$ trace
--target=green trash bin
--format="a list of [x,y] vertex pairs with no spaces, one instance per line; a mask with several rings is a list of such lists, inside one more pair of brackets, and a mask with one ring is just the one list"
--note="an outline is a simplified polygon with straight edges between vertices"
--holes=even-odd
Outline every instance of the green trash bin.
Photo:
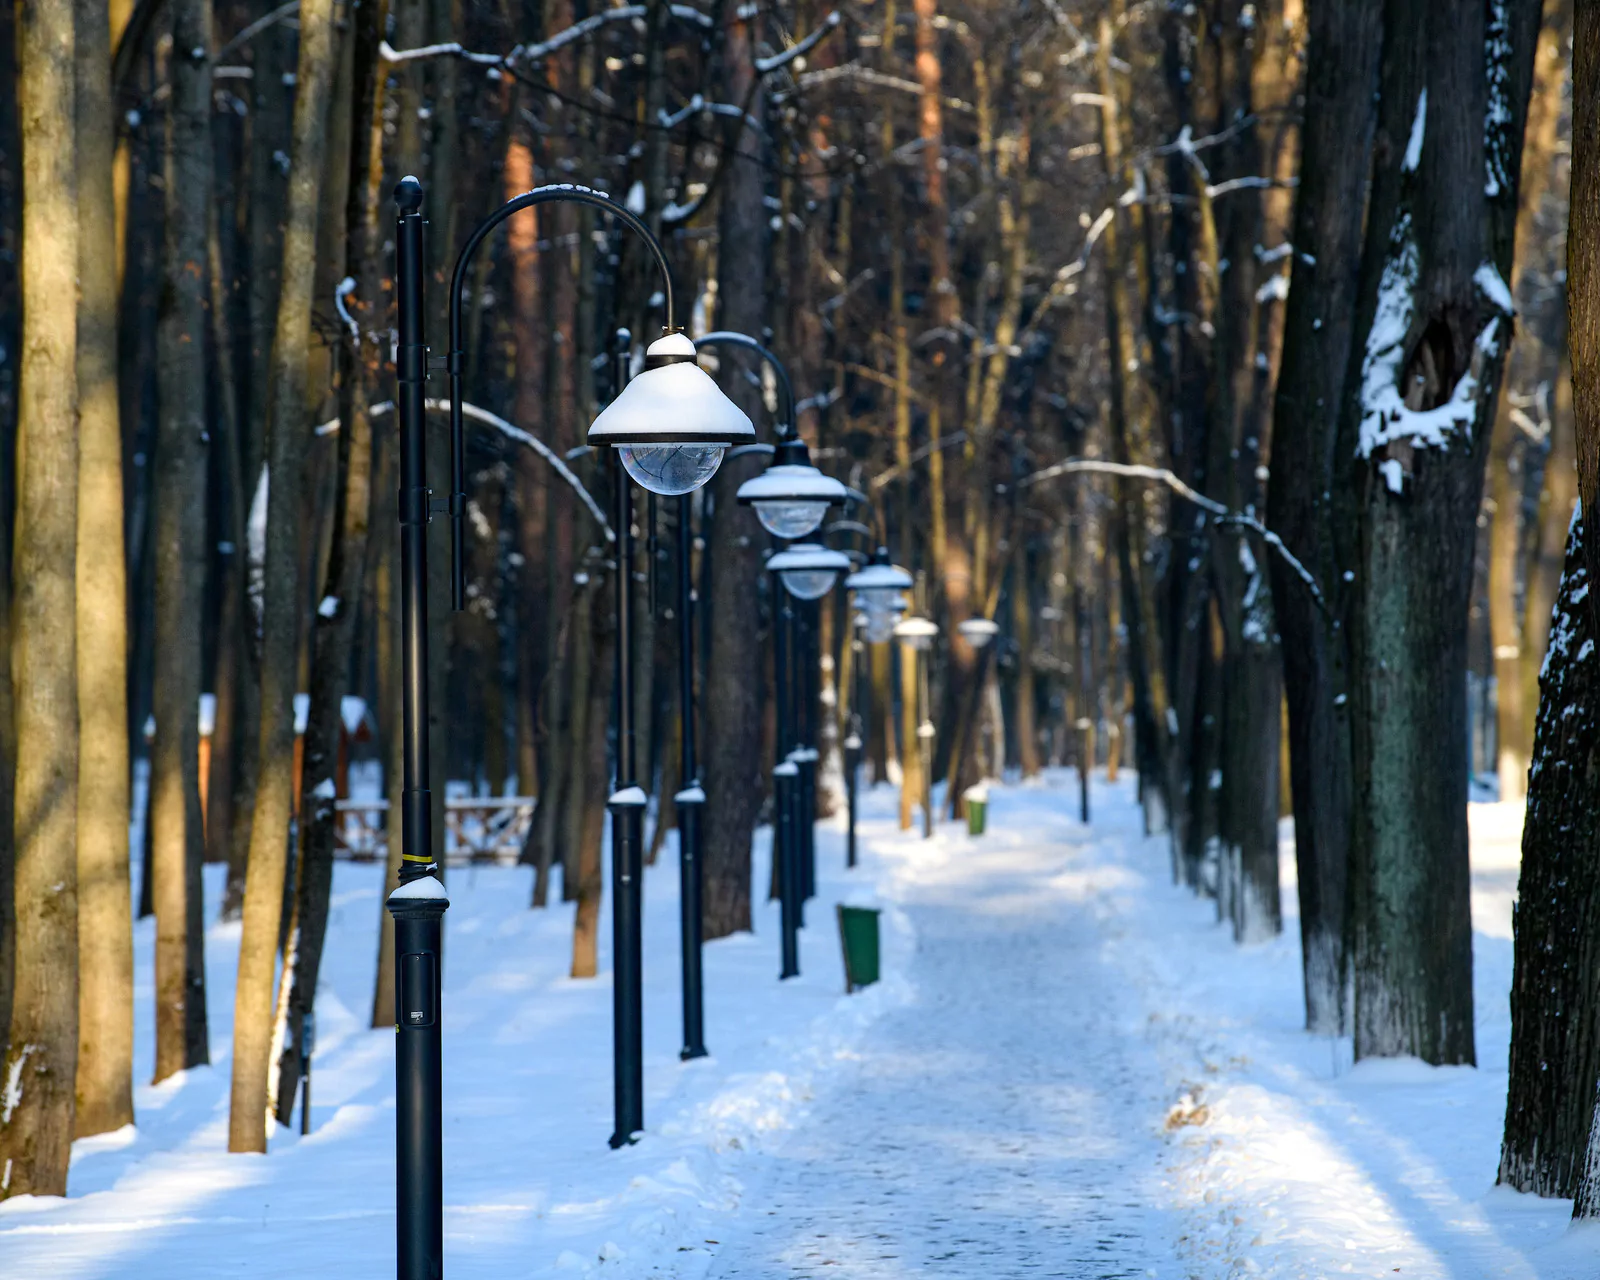
[[969,835],[975,837],[984,835],[986,828],[987,804],[987,788],[980,785],[968,788],[963,794],[963,800],[967,820]]
[[879,909],[841,905],[836,906],[845,969],[847,994],[877,982],[880,976]]

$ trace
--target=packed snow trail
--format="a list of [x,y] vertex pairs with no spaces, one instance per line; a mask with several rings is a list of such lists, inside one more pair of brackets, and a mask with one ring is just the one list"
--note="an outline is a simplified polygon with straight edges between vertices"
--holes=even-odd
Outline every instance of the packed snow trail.
[[910,972],[916,998],[875,1023],[744,1200],[739,1229],[708,1273],[719,1280],[808,1280],[812,1277],[1082,1277],[1096,1280],[1182,1273],[1168,1242],[1179,1233],[1161,1184],[1161,1123],[1170,1100],[1136,1000],[1102,957],[1106,939],[1093,905],[1100,886],[1077,867],[1084,829],[1063,821],[1055,839],[1013,830],[974,841],[950,831],[921,851],[904,838],[898,892],[917,939]]

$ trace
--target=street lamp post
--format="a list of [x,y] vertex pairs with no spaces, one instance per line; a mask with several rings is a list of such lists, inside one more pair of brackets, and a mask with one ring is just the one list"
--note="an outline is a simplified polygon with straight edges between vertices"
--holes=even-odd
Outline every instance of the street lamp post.
[[841,571],[848,570],[851,561],[844,554],[810,543],[795,544],[768,557],[767,568],[778,579],[775,664],[779,766],[774,771],[780,868],[779,879],[784,898],[784,976],[794,976],[789,973],[791,953],[796,945],[789,934],[803,924],[802,905],[806,898],[806,846],[801,830],[806,821],[805,801],[799,787],[803,777],[804,748],[799,741],[799,726],[795,706],[802,682],[796,679],[793,669],[796,652],[795,624],[796,602],[802,607],[828,594]]
[[679,845],[683,1026],[683,1045],[679,1058],[686,1060],[705,1056],[703,1009],[702,950],[703,926],[703,870],[701,858],[701,817],[706,798],[699,776],[696,754],[693,644],[692,495],[679,496],[678,545],[678,603],[680,640],[681,774],[683,785],[674,798],[679,827]]
[[[812,715],[792,671],[806,672],[810,661],[804,607],[797,608],[782,590],[775,597],[775,664],[778,687],[778,741],[774,774],[774,850],[784,910],[783,978],[799,974],[795,930],[803,925],[803,903],[814,887],[815,754],[810,739]],[[773,370],[779,392],[773,464],[738,488],[736,500],[753,508],[761,524],[776,540],[792,541],[812,533],[822,522],[830,506],[844,502],[850,490],[812,465],[804,442],[796,435],[793,385],[785,366],[769,349],[748,334],[718,330],[696,339],[698,349],[728,345],[755,353]]]
[[[648,797],[637,784],[634,718],[633,609],[633,575],[634,545],[631,490],[619,459],[610,462],[617,544],[616,598],[617,632],[614,660],[617,737],[614,788],[606,804],[612,821],[612,849],[614,1130],[609,1142],[613,1149],[630,1143],[643,1128],[642,1009],[642,865],[643,819]],[[613,353],[614,385],[619,396],[628,383],[632,335],[623,328],[616,333]]]
[[924,655],[931,647],[939,629],[931,620],[921,616],[910,616],[895,626],[893,635],[904,645],[916,667],[914,685],[919,706],[905,713],[920,716],[915,731],[921,774],[922,794],[920,798],[923,810],[925,839],[932,836],[930,769],[932,742],[936,730],[927,716],[930,703],[928,688],[928,669]]
[[[622,390],[590,429],[589,444],[616,444],[623,470],[653,493],[687,493],[713,475],[728,445],[754,438],[752,424],[694,363],[694,346],[675,329],[672,282],[664,250],[643,221],[603,193],[572,184],[545,185],[512,198],[486,217],[468,236],[454,265],[449,302],[449,351],[441,361],[450,384],[451,486],[447,500],[433,500],[424,478],[424,384],[431,364],[423,332],[423,194],[421,184],[409,175],[397,185],[396,271],[399,319],[396,359],[401,471],[399,518],[401,536],[403,757],[401,885],[387,900],[396,921],[397,1022],[397,1222],[399,1280],[437,1280],[442,1274],[442,1191],[439,949],[440,921],[449,904],[431,850],[427,725],[426,523],[433,514],[449,515],[452,526],[452,607],[464,604],[465,451],[463,402],[464,344],[463,297],[472,259],[491,231],[517,212],[547,203],[575,203],[599,209],[643,239],[662,277],[666,334],[647,349],[645,372]],[[625,839],[612,858],[630,878],[632,927],[618,932],[619,964],[618,988],[631,987],[630,1009],[617,1008],[618,1133],[627,1141],[639,1126],[639,1063],[638,866],[629,864]],[[627,488],[619,475],[616,484],[621,586],[619,590],[619,701],[628,711],[627,731],[619,733],[619,778],[632,782],[630,682],[631,603],[626,578],[629,532]],[[627,809],[629,786],[619,786],[610,806]],[[625,1109],[622,1080],[633,1082]],[[628,825],[613,822],[614,841]]]
[[442,1275],[442,1067],[440,969],[442,917],[449,904],[431,848],[431,798],[428,789],[426,528],[432,509],[425,477],[424,413],[427,352],[423,334],[423,248],[422,187],[409,176],[395,188],[399,329],[396,355],[400,469],[398,515],[400,528],[403,727],[400,884],[385,901],[395,921],[397,1280],[435,1280]]

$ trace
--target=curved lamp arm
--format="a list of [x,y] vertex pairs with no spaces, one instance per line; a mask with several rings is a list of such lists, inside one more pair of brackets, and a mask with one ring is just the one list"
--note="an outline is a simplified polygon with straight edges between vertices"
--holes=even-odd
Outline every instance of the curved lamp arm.
[[462,247],[455,266],[450,291],[448,373],[450,385],[451,485],[449,512],[452,524],[452,609],[461,611],[464,601],[464,537],[465,485],[463,403],[462,385],[464,353],[462,309],[463,293],[470,263],[488,234],[513,214],[546,203],[573,203],[600,209],[644,240],[661,274],[664,295],[667,333],[675,330],[673,282],[662,244],[640,218],[602,192],[574,184],[552,184],[533,189],[508,201],[478,224]]
[[717,345],[739,347],[753,352],[759,356],[773,369],[780,387],[780,419],[777,425],[777,436],[780,441],[792,437],[797,431],[795,401],[792,383],[785,365],[767,348],[750,336],[739,332],[717,330],[694,339],[697,348]]

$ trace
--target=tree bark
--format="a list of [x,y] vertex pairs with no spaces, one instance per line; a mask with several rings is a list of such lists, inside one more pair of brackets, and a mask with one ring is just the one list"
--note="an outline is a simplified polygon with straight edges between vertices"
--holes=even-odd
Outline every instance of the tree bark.
[[1600,659],[1596,658],[1594,618],[1582,602],[1591,582],[1585,561],[1586,521],[1573,520],[1542,689],[1522,844],[1521,870],[1514,919],[1515,953],[1511,993],[1511,1033],[1508,1094],[1498,1182],[1543,1196],[1570,1197],[1577,1191],[1600,1072],[1600,881],[1593,852],[1600,846]]
[[[765,762],[761,758],[760,723],[762,639],[754,635],[758,609],[757,583],[761,572],[755,525],[732,499],[738,484],[760,469],[752,459],[723,468],[712,482],[716,510],[710,534],[712,568],[709,606],[714,623],[705,664],[704,789],[717,800],[704,813],[704,922],[707,941],[750,928],[751,843],[764,792]],[[737,131],[735,144],[749,160],[728,165],[723,185],[718,258],[722,327],[759,335],[766,321],[769,244],[760,139],[748,126]],[[727,101],[749,102],[748,114],[757,121],[765,117],[764,95],[756,81],[751,18],[729,25],[724,51]],[[764,415],[759,393],[740,377],[724,379],[728,395],[755,421]]]
[[280,1123],[288,1124],[305,1062],[304,1020],[313,1015],[329,914],[337,820],[335,775],[343,730],[342,703],[347,690],[359,607],[364,595],[369,529],[373,511],[373,430],[370,412],[384,370],[384,345],[369,338],[387,331],[381,229],[383,67],[378,52],[387,17],[387,0],[364,0],[355,7],[347,161],[344,262],[358,287],[344,298],[356,329],[344,336],[334,529],[325,582],[313,629],[309,712],[303,748],[300,827],[300,865],[296,880],[298,933],[288,995],[288,1014],[276,1092],[276,1112]]
[[76,110],[79,234],[79,292],[77,363],[79,435],[76,571],[76,648],[80,745],[77,820],[79,901],[79,1034],[75,1136],[92,1136],[132,1123],[133,976],[132,913],[129,867],[129,759],[126,702],[126,595],[124,569],[121,434],[117,382],[117,322],[115,218],[112,178],[115,135],[111,89],[110,21],[105,0],[80,0],[75,4]]
[[78,720],[75,655],[75,552],[78,467],[76,337],[78,219],[74,138],[74,37],[72,5],[28,0],[17,8],[22,184],[21,334],[17,456],[19,460],[14,571],[16,587],[11,677],[16,700],[15,843],[15,984],[5,1069],[8,1096],[0,1120],[0,1196],[65,1194],[74,1120],[74,1089],[78,1043],[76,807]]
[[198,0],[180,0],[171,7],[174,47],[165,190],[165,269],[158,335],[158,380],[161,404],[156,453],[154,505],[155,607],[153,705],[156,729],[151,762],[150,809],[156,933],[156,1080],[209,1060],[205,1003],[197,715],[201,669],[200,615],[205,571],[206,386],[205,367],[207,223],[211,191],[211,141],[210,6]]
[[1522,140],[1539,12],[1536,0],[1517,0],[1493,11],[1450,11],[1410,0],[1391,0],[1387,14],[1377,134],[1357,329],[1340,444],[1357,513],[1351,620],[1352,805],[1350,885],[1356,1057],[1412,1054],[1434,1064],[1475,1061],[1465,772],[1458,753],[1466,741],[1465,688],[1469,595],[1492,407],[1509,332],[1504,280],[1510,272]]
[[273,1015],[273,975],[282,912],[293,786],[294,720],[298,625],[301,603],[298,545],[302,520],[301,473],[307,433],[307,377],[320,184],[324,167],[325,123],[335,52],[333,0],[306,0],[300,11],[300,41],[283,267],[271,361],[268,440],[270,458],[260,699],[261,723],[255,814],[252,826],[236,995],[229,1135],[230,1151],[265,1151],[267,1089]]
[[[1303,147],[1291,240],[1294,248],[1272,427],[1272,463],[1267,495],[1267,523],[1316,577],[1336,619],[1340,614],[1342,558],[1334,542],[1344,494],[1335,491],[1335,443],[1352,332],[1382,30],[1382,0],[1309,0]],[[1276,555],[1270,566],[1284,666],[1307,1029],[1333,1035],[1346,1026],[1346,900],[1351,786],[1346,644],[1343,631],[1331,626]]]
[[[1524,628],[1516,613],[1516,597],[1523,539],[1520,431],[1513,420],[1510,396],[1500,395],[1490,448],[1489,482],[1492,514],[1487,598],[1496,683],[1496,734],[1500,800],[1520,803],[1524,796],[1531,753],[1536,700],[1528,699],[1521,649]],[[1515,253],[1509,285],[1524,315],[1531,311],[1522,286],[1526,268],[1544,233],[1539,217],[1544,196],[1551,184],[1567,70],[1566,47],[1571,31],[1571,0],[1550,0],[1540,32],[1524,142]],[[1540,324],[1520,325],[1508,360],[1507,391],[1538,378],[1549,365]]]

